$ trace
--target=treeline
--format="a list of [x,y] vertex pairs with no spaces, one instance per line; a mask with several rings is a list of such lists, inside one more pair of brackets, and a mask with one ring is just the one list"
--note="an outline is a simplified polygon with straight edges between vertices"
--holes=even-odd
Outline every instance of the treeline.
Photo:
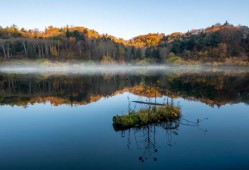
[[17,58],[25,58],[36,59],[40,58],[57,59],[75,59],[94,60],[98,61],[102,59],[105,55],[113,57],[113,59],[117,59],[117,54],[119,51],[119,56],[123,55],[122,50],[122,45],[118,43],[114,43],[110,36],[104,35],[100,35],[96,32],[92,30],[89,30],[83,27],[62,28],[48,27],[44,32],[40,32],[37,30],[27,30],[23,29],[19,30],[15,25],[10,27],[2,28],[0,30],[0,54],[4,59]]
[[249,57],[249,31],[248,27],[239,26],[237,27],[227,24],[222,25],[218,24],[204,30],[198,30],[193,33],[189,32],[185,34],[183,38],[180,37],[173,42],[171,50],[174,54],[180,57],[185,60],[210,61],[218,61],[222,62],[227,61],[235,57],[245,61],[248,61]]
[[160,34],[155,34],[141,35],[132,39],[128,40],[119,39],[106,34],[102,35],[93,30],[88,29],[84,27],[68,27],[58,28],[50,26],[43,31],[35,30],[27,30],[23,28],[19,29],[15,25],[4,28],[0,27],[0,58],[4,60],[20,58],[39,59],[44,58],[54,60],[75,60],[73,59],[89,60],[106,63],[115,62],[119,63],[134,62],[147,63],[151,62],[164,63],[176,63],[180,64],[189,61],[211,62],[216,61],[223,62],[236,57],[244,61],[248,61],[249,51],[249,28],[245,26],[232,26],[227,21],[224,25],[217,24],[205,29],[193,30],[184,33],[174,33],[170,35]]

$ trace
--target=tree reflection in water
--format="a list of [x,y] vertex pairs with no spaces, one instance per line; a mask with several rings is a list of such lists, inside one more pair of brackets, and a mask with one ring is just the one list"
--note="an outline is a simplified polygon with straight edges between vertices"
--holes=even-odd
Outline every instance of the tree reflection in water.
[[[12,105],[25,106],[34,103],[42,103],[49,102],[55,106],[63,104],[78,105],[83,105],[97,101],[103,97],[109,97],[126,92],[145,97],[164,96],[169,96],[173,98],[180,97],[189,100],[199,101],[212,106],[221,106],[227,104],[244,103],[249,104],[249,72],[231,72],[219,71],[217,72],[202,72],[198,73],[194,72],[179,72],[137,75],[136,74],[108,75],[53,75],[40,74],[36,75],[30,74],[24,75],[20,74],[8,74],[0,73],[0,105]],[[152,86],[150,85],[156,84],[156,86]]]
[[182,118],[173,121],[163,122],[153,124],[140,127],[137,127],[124,130],[114,128],[115,131],[120,132],[122,138],[127,138],[127,148],[130,150],[138,150],[142,153],[141,154],[138,159],[142,162],[151,159],[155,161],[159,160],[158,159],[158,155],[157,154],[160,148],[159,142],[157,141],[159,136],[162,129],[165,133],[166,143],[169,147],[172,147],[177,144],[174,140],[174,136],[176,136],[180,133],[178,133],[180,126],[187,126],[194,127],[198,129],[203,133],[207,133],[207,130],[200,127],[200,123],[205,120],[207,120],[207,118],[201,119],[197,119],[196,122],[188,120],[182,117]]

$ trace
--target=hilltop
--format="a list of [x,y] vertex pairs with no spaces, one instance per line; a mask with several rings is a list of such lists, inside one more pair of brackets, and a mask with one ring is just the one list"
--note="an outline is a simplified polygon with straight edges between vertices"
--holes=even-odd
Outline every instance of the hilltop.
[[62,61],[69,60],[84,60],[103,63],[130,63],[147,64],[151,63],[172,64],[209,64],[248,65],[249,59],[249,28],[246,26],[233,26],[227,22],[223,24],[216,24],[206,28],[190,30],[184,33],[176,32],[169,35],[154,33],[150,33],[146,35],[140,35],[129,40],[126,40],[105,34],[100,34],[96,31],[83,27],[70,27],[68,26],[61,28],[50,26],[43,31],[35,29],[31,30],[21,29],[14,25],[9,27],[4,28],[0,27],[0,59],[3,61],[14,59],[39,59],[58,60]]

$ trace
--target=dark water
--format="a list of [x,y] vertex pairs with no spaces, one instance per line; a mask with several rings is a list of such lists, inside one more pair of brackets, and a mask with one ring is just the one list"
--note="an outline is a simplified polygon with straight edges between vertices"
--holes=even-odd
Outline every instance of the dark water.
[[[249,74],[245,72],[231,72],[215,71],[217,72],[200,73],[196,72],[192,73],[175,72],[170,74],[162,73],[131,75],[126,74],[118,75],[33,75],[29,74],[23,75],[0,74],[0,169],[16,169],[20,170],[37,169],[249,169],[249,159]],[[112,125],[112,117],[118,114],[127,114],[129,110],[137,110],[145,106],[131,101],[154,101],[161,103],[173,99],[174,103],[180,104],[182,111],[182,119],[173,123],[163,123],[122,131],[115,131]]]

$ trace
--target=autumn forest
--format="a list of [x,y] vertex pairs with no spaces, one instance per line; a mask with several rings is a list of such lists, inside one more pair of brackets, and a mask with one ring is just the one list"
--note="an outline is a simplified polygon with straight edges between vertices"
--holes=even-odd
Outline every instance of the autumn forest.
[[62,28],[58,28],[50,26],[43,31],[36,29],[29,30],[22,28],[21,29],[14,25],[4,28],[0,26],[0,59],[2,62],[14,59],[47,59],[53,61],[66,61],[77,60],[90,61],[109,64],[114,63],[122,64],[126,63],[147,64],[157,63],[164,64],[201,64],[208,63],[215,64],[219,63],[226,64],[230,64],[247,65],[249,61],[249,28],[246,26],[234,26],[226,22],[223,24],[218,23],[204,29],[196,29],[190,30],[185,33],[176,32],[168,35],[156,33],[150,33],[146,35],[140,35],[129,40],[126,40],[105,34],[100,34],[94,30],[83,27],[66,26]]

